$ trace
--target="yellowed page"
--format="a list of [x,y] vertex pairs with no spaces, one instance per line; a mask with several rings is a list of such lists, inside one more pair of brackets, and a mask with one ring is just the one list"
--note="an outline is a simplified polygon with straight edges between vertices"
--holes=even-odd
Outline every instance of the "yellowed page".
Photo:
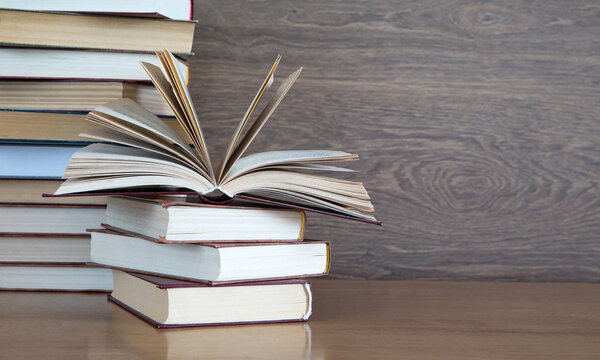
[[320,150],[287,150],[285,151],[275,151],[265,152],[249,155],[239,159],[236,163],[232,165],[226,176],[222,182],[226,182],[231,180],[236,177],[259,168],[264,168],[279,164],[285,164],[289,165],[293,163],[322,162],[331,162],[350,161],[359,159],[357,155],[340,151]]
[[195,153],[185,141],[172,129],[159,118],[129,99],[120,99],[98,107],[93,113],[101,113],[109,115],[131,124],[142,128],[172,143],[176,144],[189,154],[196,158]]
[[188,157],[183,154],[174,155],[172,152],[164,150],[163,148],[152,144],[148,142],[126,134],[122,132],[113,130],[107,127],[99,127],[97,128],[91,129],[80,134],[80,136],[102,141],[106,141],[120,144],[134,147],[140,149],[146,150],[169,157],[174,161],[195,170],[199,172],[208,179],[208,175],[201,169]]
[[272,98],[245,135],[235,149],[224,171],[226,175],[231,165],[237,161],[243,154],[257,134],[272,114],[295,81],[302,70],[302,68],[300,68],[290,75],[280,86]]
[[264,190],[282,190],[291,191],[298,194],[305,194],[326,200],[340,203],[340,204],[354,207],[364,211],[373,211],[373,208],[369,200],[369,196],[362,183],[330,178],[308,174],[274,170],[264,170],[247,174],[233,180],[221,186],[227,193],[234,194]]
[[220,181],[224,176],[223,172],[228,163],[230,157],[234,147],[242,133],[244,128],[262,96],[273,83],[275,71],[281,59],[281,55],[278,55],[274,63],[258,91],[239,124],[234,132],[221,163],[217,176],[217,180]]
[[210,178],[202,167],[200,162],[191,148],[172,130],[171,131],[179,138],[179,142],[187,147],[175,146],[171,137],[166,137],[162,134],[158,132],[149,130],[147,127],[138,126],[138,123],[129,121],[124,117],[117,117],[109,115],[103,112],[94,111],[86,116],[86,120],[96,123],[113,130],[138,139],[147,142],[152,145],[157,146],[171,153],[197,170],[204,176]]
[[194,130],[194,133],[198,143],[196,145],[202,156],[209,173],[213,181],[216,182],[210,158],[199,120],[194,107],[189,91],[175,65],[175,58],[168,50],[164,50],[158,53],[159,58],[167,71],[171,83],[186,114],[187,119]]
[[[86,192],[107,189],[116,189],[134,186],[157,186],[161,185],[185,187],[200,192],[211,190],[213,186],[211,182],[193,170],[178,162],[174,162],[171,158],[145,150],[109,144],[98,143],[90,145],[76,152],[72,157],[62,177],[71,179],[62,185],[55,194],[61,194],[75,192],[74,187],[66,184],[78,184],[76,192]],[[153,183],[143,182],[135,182],[131,177],[148,179],[153,178],[160,178],[160,182]],[[83,184],[102,184],[101,188],[94,185],[86,188]]]

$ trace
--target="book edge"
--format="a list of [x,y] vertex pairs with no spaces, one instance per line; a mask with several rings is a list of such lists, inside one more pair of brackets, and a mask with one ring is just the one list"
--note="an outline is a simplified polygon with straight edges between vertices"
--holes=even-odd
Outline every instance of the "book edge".
[[164,324],[160,323],[113,297],[112,295],[108,294],[106,300],[111,302],[146,322],[158,328],[176,328],[189,327],[212,326],[237,325],[250,324],[263,324],[274,323],[297,322],[307,321],[309,319],[307,318],[276,320],[258,321],[237,322],[217,323],[196,323],[186,324],[188,323],[180,324]]

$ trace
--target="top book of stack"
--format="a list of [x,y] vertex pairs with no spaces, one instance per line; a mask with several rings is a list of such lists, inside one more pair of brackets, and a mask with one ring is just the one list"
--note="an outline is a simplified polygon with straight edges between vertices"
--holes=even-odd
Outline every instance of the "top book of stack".
[[56,1],[42,0],[4,0],[0,3],[0,7],[8,9],[27,10],[55,12],[66,12],[91,13],[151,17],[164,18],[168,18],[178,20],[191,20],[193,12],[193,0],[146,0],[142,1],[136,0],[60,0]]
[[33,11],[0,9],[0,42],[6,45],[22,47],[58,47],[62,48],[150,52],[166,48],[177,54],[187,55],[191,54],[195,22],[190,20],[155,19],[138,17],[123,17],[88,14],[44,12]]

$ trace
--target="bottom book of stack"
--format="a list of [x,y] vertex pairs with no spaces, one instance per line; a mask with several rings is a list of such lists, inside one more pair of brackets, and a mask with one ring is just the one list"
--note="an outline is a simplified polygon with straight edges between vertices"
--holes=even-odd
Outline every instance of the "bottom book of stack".
[[111,270],[87,264],[90,260],[90,236],[86,234],[22,234],[0,233],[0,290],[37,290],[60,291],[111,291],[113,287],[113,282]]
[[114,290],[108,299],[156,327],[162,328],[192,326],[303,321],[308,320],[312,312],[312,293],[309,283],[303,280],[294,280],[215,285],[210,285],[149,275],[113,270]]

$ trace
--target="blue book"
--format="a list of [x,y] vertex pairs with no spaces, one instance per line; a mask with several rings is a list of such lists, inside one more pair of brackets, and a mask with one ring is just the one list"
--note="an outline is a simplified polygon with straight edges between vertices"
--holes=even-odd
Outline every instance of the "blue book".
[[0,144],[0,178],[47,179],[61,179],[63,173],[71,157],[77,150],[81,149],[82,144],[45,144],[27,143],[19,144],[8,142],[4,142]]

